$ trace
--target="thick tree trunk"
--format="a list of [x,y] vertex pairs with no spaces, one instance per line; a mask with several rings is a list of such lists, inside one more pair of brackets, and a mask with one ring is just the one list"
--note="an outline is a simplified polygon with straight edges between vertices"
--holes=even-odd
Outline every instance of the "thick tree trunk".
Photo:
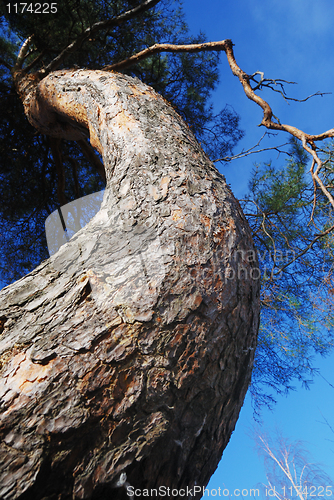
[[[91,143],[102,154],[106,171],[107,185],[101,209],[95,217],[52,257],[23,279],[2,290],[0,297],[1,410],[0,497],[6,499],[125,499],[127,488],[182,488],[206,485],[217,465],[232,433],[250,381],[259,316],[259,285],[257,263],[249,228],[238,204],[221,176],[204,154],[191,132],[171,107],[150,88],[139,81],[119,74],[79,70],[54,72],[35,86],[21,90],[27,114],[31,122],[43,133],[77,140],[89,134]],[[202,497],[197,489],[193,499]]]

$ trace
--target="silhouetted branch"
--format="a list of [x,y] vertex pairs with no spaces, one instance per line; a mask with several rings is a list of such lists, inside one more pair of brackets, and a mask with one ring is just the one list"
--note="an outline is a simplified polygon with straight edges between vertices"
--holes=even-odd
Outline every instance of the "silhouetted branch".
[[77,171],[78,173],[78,164],[75,158],[69,157],[71,156],[67,156],[63,159],[70,162],[72,167],[72,173],[73,177],[74,187],[75,198],[78,199],[80,196],[80,189],[78,177]]
[[11,70],[12,68],[12,66],[4,60],[5,59],[0,58],[0,64],[6,67],[7,69]]
[[34,66],[38,64],[38,62],[42,59],[46,52],[46,50],[42,50],[40,54],[31,62],[25,67],[25,72],[28,73]]

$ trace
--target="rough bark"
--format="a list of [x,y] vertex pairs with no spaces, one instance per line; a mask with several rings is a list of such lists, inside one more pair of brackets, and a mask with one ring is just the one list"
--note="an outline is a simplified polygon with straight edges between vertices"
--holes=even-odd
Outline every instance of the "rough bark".
[[87,136],[103,157],[108,182],[101,208],[95,217],[53,256],[28,275],[0,292],[1,415],[0,420],[0,497],[6,499],[126,499],[126,487],[147,488],[205,486],[214,471],[233,430],[250,381],[259,316],[259,284],[256,258],[249,228],[240,208],[224,179],[207,158],[189,129],[173,109],[149,87],[139,81],[121,74],[81,70],[54,72],[37,84],[22,82],[21,93],[28,118],[42,133],[77,140]]

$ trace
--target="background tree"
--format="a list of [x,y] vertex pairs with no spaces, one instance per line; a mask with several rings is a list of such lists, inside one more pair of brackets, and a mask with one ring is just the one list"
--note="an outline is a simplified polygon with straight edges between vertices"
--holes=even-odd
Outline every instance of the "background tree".
[[256,434],[256,441],[259,454],[264,457],[264,461],[267,473],[268,484],[264,485],[263,492],[265,498],[271,497],[280,500],[284,500],[290,498],[298,498],[301,500],[306,500],[316,495],[329,497],[333,495],[334,482],[327,474],[320,465],[313,462],[301,442],[291,442],[278,433],[274,440],[259,431]]

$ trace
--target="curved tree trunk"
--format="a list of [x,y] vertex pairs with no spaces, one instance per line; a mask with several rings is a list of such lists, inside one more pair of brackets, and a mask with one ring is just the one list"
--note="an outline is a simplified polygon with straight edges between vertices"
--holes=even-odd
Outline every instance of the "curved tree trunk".
[[[164,99],[138,80],[120,74],[81,70],[53,72],[36,86],[22,81],[21,94],[29,120],[44,134],[78,140],[89,134],[91,143],[102,154],[106,171],[107,185],[101,209],[96,216],[53,256],[27,276],[0,292],[1,409],[0,496],[5,499],[127,499],[127,488],[191,488],[206,485],[216,466],[235,426],[251,377],[259,314],[259,285],[257,263],[249,228],[240,208],[220,174],[206,157],[187,126]],[[195,498],[202,495],[197,488]]]

